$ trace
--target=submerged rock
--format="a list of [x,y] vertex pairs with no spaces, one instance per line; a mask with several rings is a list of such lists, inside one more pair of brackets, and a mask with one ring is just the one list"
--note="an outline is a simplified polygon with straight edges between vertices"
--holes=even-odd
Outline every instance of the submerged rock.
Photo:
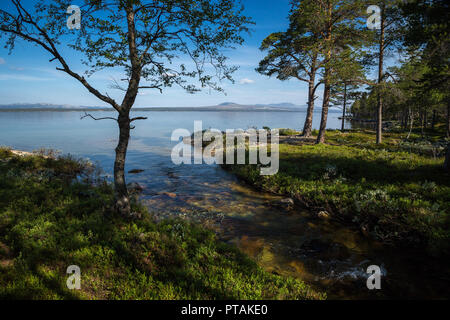
[[171,172],[167,172],[167,176],[172,179],[179,179],[179,175],[178,177],[175,173]]
[[286,199],[283,199],[271,202],[271,205],[274,207],[281,209],[288,210],[292,210],[295,204],[293,199],[289,198],[284,198]]
[[330,219],[331,216],[330,215],[327,211],[321,211],[317,213],[316,216],[317,218],[325,220]]
[[168,192],[164,192],[163,195],[165,195],[173,199],[174,198],[175,198],[178,196],[174,193]]
[[307,254],[317,254],[322,253],[328,250],[330,250],[331,246],[332,245],[328,242],[323,241],[319,239],[312,239],[304,242],[300,247],[301,251]]
[[349,253],[347,248],[343,245],[339,243],[331,242],[326,241],[321,239],[311,239],[306,241],[301,245],[299,250],[302,255],[310,256],[319,257],[323,260],[326,261],[337,259],[344,259],[348,257]]
[[132,182],[127,185],[128,189],[131,193],[139,193],[143,192],[144,188],[138,183],[136,182]]
[[260,262],[260,263],[267,264],[273,262],[275,258],[274,254],[271,251],[269,247],[265,246],[264,246],[257,258]]
[[135,169],[131,170],[127,173],[132,174],[138,174],[143,172],[146,170],[140,169]]
[[362,224],[364,225],[361,225],[360,229],[362,234],[366,237],[370,237],[369,226],[366,224]]

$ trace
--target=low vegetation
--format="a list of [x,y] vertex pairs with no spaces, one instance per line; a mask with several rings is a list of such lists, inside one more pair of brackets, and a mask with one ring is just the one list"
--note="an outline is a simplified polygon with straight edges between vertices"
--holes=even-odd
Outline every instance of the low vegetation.
[[386,133],[384,143],[379,145],[375,144],[375,132],[363,131],[343,133],[336,131],[327,131],[327,144],[317,145],[300,140],[280,145],[280,172],[273,176],[261,176],[257,165],[240,165],[225,167],[249,183],[263,190],[292,197],[297,203],[317,213],[325,211],[334,218],[356,225],[365,233],[390,244],[413,244],[419,246],[425,245],[432,253],[449,254],[450,245],[450,175],[443,170],[444,156],[444,143],[440,144],[436,136],[424,141],[419,133],[411,133],[409,142],[405,142],[406,133]]
[[[16,156],[6,149],[0,149],[0,299],[232,299],[311,299],[323,298],[322,294],[317,293],[300,281],[267,273],[235,248],[218,241],[213,233],[203,228],[179,221],[154,222],[144,208],[134,201],[132,206],[136,219],[125,219],[113,213],[110,206],[113,202],[113,191],[111,186],[100,177],[98,170],[87,162],[73,159],[69,157]],[[81,270],[81,290],[69,290],[66,285],[67,277],[66,270],[69,265],[78,265]]]
[[299,133],[298,131],[291,129],[279,129],[279,135],[282,136],[289,136],[298,135]]

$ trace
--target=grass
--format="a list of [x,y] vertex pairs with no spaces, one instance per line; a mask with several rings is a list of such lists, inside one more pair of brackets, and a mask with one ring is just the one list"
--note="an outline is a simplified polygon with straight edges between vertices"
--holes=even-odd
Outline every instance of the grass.
[[[314,291],[302,282],[291,278],[285,278],[265,272],[246,256],[235,248],[218,241],[213,233],[198,226],[179,221],[167,221],[157,224],[137,201],[133,201],[133,210],[142,214],[140,219],[128,220],[114,214],[111,208],[113,193],[112,187],[100,178],[98,170],[87,162],[68,157],[46,158],[39,156],[15,157],[8,149],[0,148],[0,299],[322,299],[324,295]],[[69,275],[65,273],[69,265],[78,265],[81,270],[81,290],[68,290],[66,284]]]
[[279,129],[279,135],[282,136],[291,136],[300,134],[301,133],[297,131],[292,129],[287,129],[281,128],[283,129]]
[[417,140],[407,147],[402,133],[387,133],[383,144],[376,146],[374,133],[367,131],[343,133],[336,131],[328,131],[326,145],[316,145],[305,143],[298,145],[280,144],[280,172],[273,176],[260,176],[258,165],[235,165],[226,167],[237,175],[253,185],[263,190],[292,197],[298,203],[316,212],[325,210],[336,219],[353,224],[366,233],[386,243],[397,245],[412,244],[425,247],[435,254],[449,254],[450,246],[450,175],[442,170],[444,148],[431,142],[422,147],[416,142],[420,137],[410,136]]

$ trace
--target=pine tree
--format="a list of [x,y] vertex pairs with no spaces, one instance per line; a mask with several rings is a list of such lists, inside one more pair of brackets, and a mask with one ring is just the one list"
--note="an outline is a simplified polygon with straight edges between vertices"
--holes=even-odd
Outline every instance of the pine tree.
[[266,57],[259,63],[259,67],[256,70],[260,73],[269,76],[275,75],[280,80],[284,81],[293,78],[297,79],[308,84],[308,99],[307,103],[308,107],[302,135],[305,137],[311,137],[314,106],[316,95],[315,94],[322,81],[317,81],[317,72],[323,65],[323,60],[321,56],[320,28],[316,27],[312,22],[315,18],[311,15],[315,12],[312,1],[293,1],[292,8],[290,14],[290,23],[287,31],[274,33],[268,36],[263,42],[260,48],[263,51],[268,51]]
[[363,12],[366,10],[365,1],[318,0],[314,2],[318,9],[317,14],[316,21],[321,24],[322,44],[323,49],[322,54],[325,60],[323,74],[324,90],[322,106],[322,111],[319,134],[316,143],[324,143],[329,106],[330,106],[331,90],[336,82],[336,74],[356,57],[352,52],[359,50],[366,41],[367,31],[363,17]]
[[376,27],[374,41],[376,44],[376,52],[373,56],[377,61],[377,78],[375,86],[377,91],[376,122],[376,143],[378,144],[382,143],[383,123],[383,92],[387,75],[384,69],[386,57],[390,53],[401,44],[401,41],[404,30],[404,18],[401,14],[400,7],[404,2],[404,0],[378,0],[371,3],[377,7],[378,7],[378,11],[368,19],[376,19],[377,16],[380,22]]

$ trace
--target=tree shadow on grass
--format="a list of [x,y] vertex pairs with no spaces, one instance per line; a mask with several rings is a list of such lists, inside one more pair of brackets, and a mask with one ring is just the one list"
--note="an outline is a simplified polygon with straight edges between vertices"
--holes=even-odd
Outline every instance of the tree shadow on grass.
[[369,182],[380,184],[421,183],[427,181],[433,181],[439,185],[450,186],[450,178],[448,173],[445,173],[441,165],[428,162],[421,164],[414,160],[413,164],[408,157],[399,156],[395,159],[391,158],[383,159],[379,158],[369,159],[364,159],[362,155],[352,156],[337,152],[325,154],[314,153],[302,154],[290,153],[286,155],[281,154],[280,165],[280,173],[285,174],[294,178],[312,180],[324,178],[324,175],[328,173],[336,177],[340,176],[355,181],[360,181],[364,179]]

